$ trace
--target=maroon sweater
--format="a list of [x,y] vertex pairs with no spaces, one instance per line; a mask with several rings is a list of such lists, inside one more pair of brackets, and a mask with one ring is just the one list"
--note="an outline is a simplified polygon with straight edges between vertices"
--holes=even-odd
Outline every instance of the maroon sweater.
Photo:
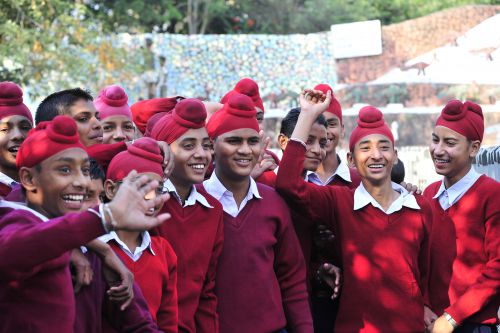
[[70,214],[43,222],[41,218],[32,212],[25,209],[15,209],[4,205],[0,210],[0,332],[72,332],[75,315],[75,304],[69,266],[69,251],[96,238],[104,233],[100,218],[95,214],[88,212]]
[[253,199],[248,202],[238,216],[234,217],[224,212],[224,245],[217,270],[216,290],[220,320],[220,333],[273,332],[284,328],[288,325],[295,333],[312,332],[312,321],[308,303],[305,279],[306,277],[304,259],[290,219],[288,208],[285,203],[273,189],[261,184],[257,184],[262,199]]
[[423,295],[426,291],[429,262],[430,241],[429,237],[432,225],[432,211],[428,201],[421,197],[415,197],[421,210],[416,210],[405,207],[398,211],[389,215],[370,205],[354,211],[354,190],[345,187],[329,186],[322,187],[309,185],[301,177],[305,148],[299,143],[290,140],[281,163],[281,171],[278,175],[276,186],[288,202],[310,218],[311,223],[322,223],[333,228],[338,225],[338,240],[340,240],[344,280],[335,330],[337,332],[417,332],[423,330]]
[[497,313],[500,303],[500,184],[489,177],[483,175],[475,183],[455,204],[445,211],[441,207],[438,199],[432,199],[439,189],[441,182],[436,182],[428,186],[423,195],[431,200],[435,218],[435,223],[433,233],[433,243],[432,260],[429,291],[430,302],[434,311],[439,315],[445,311],[449,313],[459,324],[463,322],[493,324],[498,322]]
[[179,310],[179,332],[199,333],[218,333],[217,299],[214,292],[217,263],[222,249],[224,237],[223,229],[222,208],[221,204],[201,187],[197,187],[197,191],[204,196],[213,208],[207,208],[199,203],[183,208],[176,199],[172,198],[165,203],[162,212],[169,212],[173,217],[156,229],[156,233],[168,240],[177,255],[178,261],[177,275]]

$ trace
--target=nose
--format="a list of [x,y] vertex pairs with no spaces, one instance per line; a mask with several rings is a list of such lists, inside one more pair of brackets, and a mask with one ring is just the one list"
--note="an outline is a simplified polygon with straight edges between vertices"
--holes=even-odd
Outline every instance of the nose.
[[378,148],[374,148],[373,150],[372,148],[372,153],[371,157],[374,159],[381,159],[383,156],[380,149]]
[[92,129],[97,130],[101,129],[101,124],[99,120],[95,117],[95,116],[91,118],[91,123]]
[[248,155],[246,154],[251,154],[252,152],[249,145],[247,141],[244,141],[238,148],[238,153]]
[[321,148],[319,144],[320,143],[316,141],[315,143],[311,145],[310,150],[310,152],[314,154],[319,156],[321,152]]
[[86,175],[80,170],[77,174],[73,180],[73,185],[76,189],[81,190],[88,190],[88,189],[90,185],[90,177],[87,175]]
[[11,133],[11,140],[16,141],[21,141],[25,139],[26,137],[26,132],[21,131],[18,126],[14,126]]
[[119,126],[118,125],[114,133],[113,137],[115,140],[122,141],[125,139],[125,135],[121,127]]

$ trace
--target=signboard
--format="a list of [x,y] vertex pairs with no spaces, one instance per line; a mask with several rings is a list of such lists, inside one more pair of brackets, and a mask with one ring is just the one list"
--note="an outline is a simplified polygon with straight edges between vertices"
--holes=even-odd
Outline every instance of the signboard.
[[382,45],[381,24],[379,20],[374,20],[370,21],[367,21],[343,24],[332,25],[330,37],[333,54],[336,59],[349,58],[365,56],[379,55],[382,54]]

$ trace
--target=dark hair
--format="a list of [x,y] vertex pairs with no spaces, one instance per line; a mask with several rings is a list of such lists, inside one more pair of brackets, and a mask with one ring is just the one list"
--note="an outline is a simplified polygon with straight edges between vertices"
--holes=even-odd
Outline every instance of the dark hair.
[[394,165],[393,166],[391,173],[391,181],[395,183],[399,184],[404,181],[405,175],[405,169],[404,164],[398,157],[398,160],[396,164]]
[[69,108],[77,102],[78,100],[93,101],[93,98],[88,91],[84,90],[80,88],[75,88],[73,89],[69,89],[56,92],[46,97],[40,104],[37,109],[35,116],[35,124],[37,125],[43,121],[49,121],[53,120],[56,116],[60,115],[69,114]]
[[[281,124],[280,134],[282,134],[286,136],[287,137],[291,137],[297,123],[300,112],[300,107],[298,107],[290,110],[284,118],[282,119]],[[317,123],[326,127],[327,126],[326,119],[323,115],[320,115],[315,121],[315,123]]]
[[100,179],[104,182],[106,179],[106,177],[104,171],[99,165],[96,160],[95,160],[91,158],[89,159],[90,163],[90,178],[93,180]]

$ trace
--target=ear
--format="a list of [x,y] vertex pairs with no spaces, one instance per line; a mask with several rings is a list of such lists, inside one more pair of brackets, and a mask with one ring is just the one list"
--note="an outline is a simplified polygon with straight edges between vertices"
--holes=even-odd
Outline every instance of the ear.
[[345,128],[343,123],[342,122],[340,134],[340,139],[344,139],[345,135]]
[[288,137],[281,133],[280,133],[278,137],[278,142],[282,151],[284,151],[286,148],[287,144],[289,140],[289,138]]
[[38,186],[37,175],[38,175],[37,171],[33,168],[22,167],[19,171],[20,182],[27,192],[31,192],[35,193],[37,190]]
[[354,154],[350,152],[347,152],[347,158],[348,164],[350,168],[356,168],[354,160]]
[[470,151],[469,156],[471,158],[475,158],[478,153],[480,149],[481,142],[478,140],[473,140],[475,141],[471,141],[470,147]]
[[104,190],[106,197],[110,200],[112,200],[116,194],[116,193],[118,189],[118,184],[114,183],[112,180],[108,179],[107,179],[104,184]]
[[394,154],[395,156],[394,163],[392,164],[396,165],[399,161],[398,152],[396,148],[394,148]]

